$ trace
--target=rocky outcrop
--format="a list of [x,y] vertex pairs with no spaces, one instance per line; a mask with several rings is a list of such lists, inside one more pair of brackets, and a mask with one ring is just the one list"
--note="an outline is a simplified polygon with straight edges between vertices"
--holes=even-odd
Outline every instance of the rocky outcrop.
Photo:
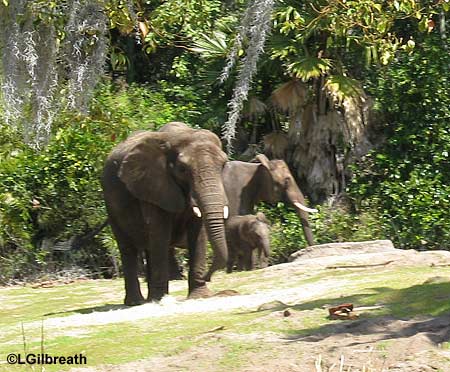
[[390,240],[377,240],[373,241],[336,243],[325,244],[312,246],[300,250],[292,254],[289,258],[289,262],[294,265],[298,264],[307,267],[313,267],[329,269],[366,267],[387,265],[398,266],[407,266],[411,265],[428,266],[450,266],[450,252],[441,250],[429,251],[404,250],[395,248]]
[[332,243],[310,246],[300,250],[290,255],[289,262],[299,259],[307,259],[328,256],[340,256],[350,254],[362,254],[371,253],[392,252],[396,250],[391,240],[375,240],[374,241],[352,242],[336,243]]

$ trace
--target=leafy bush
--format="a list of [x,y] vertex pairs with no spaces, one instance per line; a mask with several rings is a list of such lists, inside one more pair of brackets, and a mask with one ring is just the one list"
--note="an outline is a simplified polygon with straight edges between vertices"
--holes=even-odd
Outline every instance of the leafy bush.
[[380,211],[387,235],[394,241],[397,247],[408,248],[431,248],[450,249],[450,126],[450,82],[448,72],[450,57],[444,46],[444,41],[436,35],[431,36],[421,43],[414,54],[401,56],[372,86],[372,94],[376,96],[379,110],[384,113],[385,123],[382,128],[383,134],[387,138],[383,146],[372,153],[358,165],[350,191],[358,207],[375,209]]
[[[368,210],[356,212],[352,212],[344,205],[338,203],[332,206],[324,205],[318,207],[319,212],[314,214],[310,214],[309,221],[312,229],[316,244],[351,241],[360,241],[386,238],[384,232],[384,227],[380,222],[380,218],[375,211]],[[272,264],[287,262],[289,255],[302,248],[307,245],[300,220],[295,212],[292,208],[280,203],[275,207],[262,206],[261,208],[272,223],[271,236],[271,247],[272,251],[270,260]]]
[[[57,270],[69,265],[85,267],[100,275],[114,275],[119,265],[117,247],[107,228],[94,238],[89,236],[107,219],[99,179],[105,158],[114,145],[126,137],[131,131],[146,128],[157,128],[169,121],[178,120],[188,120],[193,116],[190,104],[174,106],[163,95],[147,87],[138,86],[117,90],[113,86],[103,85],[98,91],[93,101],[90,117],[83,117],[67,112],[61,113],[57,121],[53,136],[48,146],[38,153],[18,143],[16,134],[4,126],[0,127],[1,133],[7,140],[0,142],[0,151],[5,159],[0,165],[0,282],[23,278],[42,270]],[[7,139],[17,139],[11,142]]]

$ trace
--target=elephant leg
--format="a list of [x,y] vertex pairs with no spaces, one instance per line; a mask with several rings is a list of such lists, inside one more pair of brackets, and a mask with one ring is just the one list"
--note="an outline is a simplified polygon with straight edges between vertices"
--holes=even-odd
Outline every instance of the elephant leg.
[[162,244],[154,244],[153,242],[150,252],[150,271],[150,279],[148,283],[148,301],[159,301],[164,295],[168,294],[168,256],[167,243],[166,245]]
[[236,260],[236,256],[235,256],[234,252],[230,252],[228,259],[227,266],[227,273],[231,273],[233,271],[233,267]]
[[238,271],[240,271],[244,270],[244,266],[245,259],[242,253],[239,253],[237,257],[237,262],[236,266]]
[[138,269],[139,255],[135,252],[127,252],[121,254],[123,272],[125,284],[125,290],[126,294],[124,302],[125,305],[130,306],[139,305],[145,302],[144,298],[141,292],[138,277]]
[[248,247],[247,248],[244,252],[243,261],[245,270],[249,271],[253,269],[253,250]]
[[175,247],[171,246],[169,250],[169,256],[168,254],[169,264],[169,280],[176,280],[185,279],[182,272],[184,272],[182,268],[179,264],[175,254]]
[[[169,275],[169,280],[178,280],[185,279],[182,267],[178,263],[177,259],[175,255],[175,246],[170,246],[168,255]],[[149,254],[147,251],[146,258],[146,269],[145,271],[147,279],[147,283],[149,283],[151,279],[151,259]]]
[[125,295],[124,304],[130,306],[139,305],[145,302],[144,298],[142,295],[138,278],[139,264],[140,256],[136,247],[131,240],[118,226],[111,218],[110,224],[120,250],[125,287]]
[[192,225],[188,232],[189,265],[188,284],[189,289],[188,292],[188,298],[195,298],[208,297],[212,294],[206,285],[206,281],[204,277],[204,274],[206,270],[206,243],[207,241],[206,230],[201,222]]
[[152,211],[151,223],[149,227],[149,251],[150,261],[149,270],[152,270],[148,274],[150,277],[148,283],[148,301],[159,301],[164,295],[168,294],[168,284],[169,280],[168,263],[168,257],[173,225],[172,220],[169,213],[157,208]]
[[231,273],[233,270],[233,268],[237,258],[237,253],[236,255],[237,250],[234,242],[228,241],[227,244],[229,251],[229,255],[227,263],[227,273]]
[[269,263],[268,258],[265,256],[261,256],[260,259],[260,268],[264,268],[268,267]]

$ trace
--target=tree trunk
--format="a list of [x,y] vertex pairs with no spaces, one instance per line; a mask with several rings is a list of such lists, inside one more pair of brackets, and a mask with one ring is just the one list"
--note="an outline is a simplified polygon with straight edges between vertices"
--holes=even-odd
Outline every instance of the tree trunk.
[[[336,196],[345,191],[345,184],[347,168],[355,159],[367,153],[372,146],[367,137],[367,117],[371,106],[369,100],[346,99],[343,103],[340,111],[333,107],[323,114],[319,113],[317,106],[313,104],[307,105],[303,111],[300,119],[295,122],[295,127],[289,130],[290,155],[289,160],[296,173],[297,177],[302,188],[313,203],[319,203]],[[324,110],[325,103],[321,102],[321,110]]]

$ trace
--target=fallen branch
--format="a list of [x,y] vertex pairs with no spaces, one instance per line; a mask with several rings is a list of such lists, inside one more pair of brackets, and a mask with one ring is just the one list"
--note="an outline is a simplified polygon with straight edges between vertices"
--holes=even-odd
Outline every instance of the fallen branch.
[[354,265],[341,265],[331,266],[327,266],[326,269],[331,269],[350,268],[365,268],[370,267],[385,266],[395,261],[393,260],[391,260],[386,262],[378,264],[372,264]]
[[224,330],[225,328],[225,326],[221,325],[223,326],[219,326],[212,328],[212,329],[205,332],[203,333],[212,333],[217,331]]

